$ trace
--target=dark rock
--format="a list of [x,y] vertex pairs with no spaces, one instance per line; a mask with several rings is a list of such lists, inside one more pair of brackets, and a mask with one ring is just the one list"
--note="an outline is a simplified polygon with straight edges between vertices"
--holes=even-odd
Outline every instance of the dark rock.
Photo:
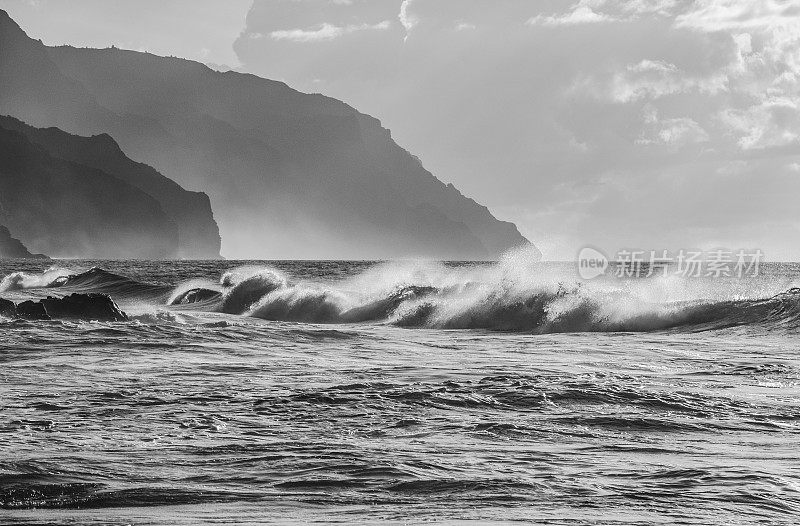
[[26,301],[16,306],[16,311],[17,317],[32,320],[49,320],[51,319],[44,305],[41,303],[30,301]]
[[11,302],[11,301],[0,298],[0,316],[7,317],[16,317],[17,312],[15,303]]
[[61,298],[49,297],[39,302],[52,318],[71,318],[102,321],[125,321],[129,318],[118,306],[109,295],[102,294],[74,294]]
[[26,301],[16,305],[10,301],[0,298],[0,316],[15,317],[32,320],[49,320],[55,318],[77,319],[107,321],[127,321],[128,317],[117,305],[110,296],[102,294],[74,294],[61,298],[49,297],[38,302]]

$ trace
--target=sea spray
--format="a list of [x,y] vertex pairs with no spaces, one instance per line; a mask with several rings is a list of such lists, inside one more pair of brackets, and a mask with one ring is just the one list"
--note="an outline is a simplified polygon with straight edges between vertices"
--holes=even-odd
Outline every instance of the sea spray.
[[385,262],[347,280],[326,284],[290,279],[275,269],[267,268],[238,271],[238,280],[222,279],[231,286],[225,297],[238,298],[235,302],[229,301],[222,311],[240,313],[268,320],[337,323],[382,322],[400,326],[439,329],[481,329],[497,331],[547,333],[558,332],[641,332],[685,327],[698,329],[781,321],[785,325],[795,323],[796,308],[783,308],[781,316],[770,316],[775,302],[797,302],[795,294],[779,298],[764,284],[749,287],[737,281],[694,281],[667,276],[628,280],[610,279],[589,282],[580,280],[566,267],[555,268],[539,262],[522,249],[509,253],[494,265],[468,264],[455,266],[425,261]]
[[0,283],[0,292],[49,287],[59,282],[60,279],[65,278],[71,274],[69,270],[58,267],[52,267],[39,274],[22,272],[14,272],[4,277]]
[[328,263],[350,269],[350,277],[319,279],[319,275],[288,272],[292,264],[251,265],[232,269],[219,265],[220,278],[215,281],[205,277],[187,278],[174,287],[150,284],[98,268],[76,273],[54,268],[40,274],[13,273],[2,280],[3,287],[20,289],[59,286],[59,292],[105,293],[137,311],[147,311],[151,306],[252,317],[275,321],[341,324],[365,323],[436,329],[476,329],[500,332],[542,333],[569,332],[641,332],[665,330],[705,330],[744,325],[793,329],[800,323],[796,275],[790,273],[779,279],[688,279],[670,274],[645,278],[619,279],[609,276],[593,280],[580,280],[572,265],[542,263],[524,249],[510,252],[496,263],[445,263],[417,260],[378,263],[368,267],[362,264]]

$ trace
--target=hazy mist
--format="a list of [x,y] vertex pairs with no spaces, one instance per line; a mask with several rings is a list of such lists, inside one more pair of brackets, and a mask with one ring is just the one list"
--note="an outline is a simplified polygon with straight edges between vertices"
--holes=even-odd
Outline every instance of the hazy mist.
[[511,221],[551,259],[571,259],[585,243],[613,251],[619,248],[663,249],[731,247],[759,247],[773,260],[800,259],[800,214],[795,203],[800,189],[800,1],[727,0],[545,1],[507,0],[295,0],[135,2],[28,0],[0,0],[0,4],[33,36],[48,43],[103,47],[110,45],[182,56],[283,81],[302,91],[325,93],[381,119],[399,144],[421,158],[426,168],[487,206],[500,219]]

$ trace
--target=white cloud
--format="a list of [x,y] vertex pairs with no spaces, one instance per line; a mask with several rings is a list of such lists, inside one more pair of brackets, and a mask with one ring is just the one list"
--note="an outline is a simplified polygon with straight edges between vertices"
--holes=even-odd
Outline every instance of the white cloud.
[[732,100],[730,106],[720,111],[718,118],[742,150],[750,150],[781,147],[798,142],[800,135],[800,118],[798,112],[800,105],[800,0],[699,0],[688,10],[675,18],[675,27],[702,33],[718,34],[727,33],[731,35],[736,51],[728,72],[731,92],[740,96],[738,101]]
[[733,134],[738,136],[738,145],[745,150],[761,149],[773,147],[778,147],[800,142],[800,113],[797,100],[790,98],[766,99],[762,104],[752,106],[743,110],[731,109],[724,110],[720,115],[722,121],[727,124]]
[[629,103],[641,101],[652,101],[666,96],[692,92],[711,95],[727,90],[728,75],[725,71],[717,71],[704,76],[690,75],[674,64],[661,60],[646,59],[636,63],[627,65],[624,69],[613,74],[609,80],[603,80],[601,76],[582,79],[575,84],[574,91],[587,91],[596,97],[616,103]]
[[398,17],[401,23],[408,33],[410,31],[419,23],[419,18],[411,13],[410,9],[412,4],[413,0],[403,0],[400,6],[400,9]]
[[672,144],[679,145],[689,143],[707,142],[710,139],[708,133],[696,122],[689,118],[677,118],[675,119],[667,119],[662,122],[663,126],[658,135],[662,142],[666,144]]
[[692,9],[676,17],[675,23],[677,27],[683,27],[706,31],[738,31],[759,28],[798,27],[800,23],[800,4],[795,0],[778,1],[774,0],[698,0],[692,4]]
[[688,117],[684,117],[664,119],[659,118],[658,110],[651,104],[647,104],[643,110],[644,131],[636,143],[640,145],[665,145],[670,147],[677,148],[690,144],[709,142],[710,134],[694,120]]
[[526,23],[527,25],[562,26],[567,26],[615,21],[615,19],[607,15],[595,12],[590,6],[580,4],[575,6],[573,10],[561,16],[550,16],[538,15],[529,19]]
[[[366,24],[341,26],[337,26],[329,23],[324,23],[309,29],[297,29],[273,31],[268,35],[274,40],[287,40],[297,42],[316,42],[333,40],[342,36],[360,31],[371,30],[385,30],[389,28],[391,24],[389,21],[384,21],[374,25]],[[254,38],[261,38],[263,35],[256,33],[251,36]]]
[[624,12],[639,16],[649,14],[657,14],[663,16],[670,16],[674,11],[678,4],[678,0],[626,0],[621,3],[620,9]]

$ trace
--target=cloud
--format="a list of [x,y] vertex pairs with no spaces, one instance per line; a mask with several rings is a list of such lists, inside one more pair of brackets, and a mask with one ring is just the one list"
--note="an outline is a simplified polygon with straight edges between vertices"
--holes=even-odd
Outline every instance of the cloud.
[[676,27],[690,28],[705,31],[738,31],[763,28],[776,28],[785,27],[796,28],[800,23],[800,6],[796,1],[756,0],[696,0],[690,9],[676,17],[675,21]]
[[629,0],[620,3],[620,8],[622,12],[638,16],[645,15],[654,14],[666,17],[672,15],[679,3],[679,0]]
[[691,144],[704,143],[709,141],[710,135],[693,119],[686,117],[660,119],[657,109],[651,105],[647,105],[644,110],[643,119],[645,128],[636,143],[640,145],[664,145],[677,148]]
[[764,100],[761,104],[752,106],[743,110],[727,109],[721,113],[720,118],[738,138],[738,145],[745,150],[772,148],[795,144],[800,144],[800,112],[796,98],[779,97]]
[[783,1],[767,0],[750,1],[742,0],[699,0],[688,10],[675,18],[675,27],[710,34],[729,34],[736,50],[728,72],[730,91],[739,95],[738,100],[731,100],[729,107],[720,110],[718,117],[729,135],[735,138],[738,146],[744,150],[759,150],[782,147],[797,143],[800,136],[800,119],[797,111],[800,106],[800,1],[794,0]]
[[607,88],[609,97],[615,102],[623,103],[642,100],[653,100],[670,95],[695,91],[700,93],[715,94],[726,89],[728,77],[724,72],[713,72],[709,75],[702,77],[696,77],[683,71],[674,64],[663,61],[646,59],[634,64],[629,65],[622,71],[615,74]]
[[658,134],[659,139],[664,143],[677,145],[689,143],[707,142],[710,139],[708,133],[696,122],[689,118],[678,118],[674,119],[667,119],[662,122],[662,127]]
[[408,33],[410,31],[419,23],[419,18],[412,14],[411,7],[413,0],[403,0],[400,6],[398,17],[402,25]]
[[307,29],[303,29],[281,30],[273,31],[268,35],[274,40],[288,40],[298,42],[314,42],[327,41],[360,31],[373,30],[385,30],[389,28],[391,23],[388,21],[384,21],[377,24],[368,24],[350,25],[342,27],[327,23],[323,23],[313,28]]
[[533,26],[535,25],[556,26],[567,26],[583,24],[589,24],[614,21],[615,19],[605,14],[595,12],[592,8],[587,5],[582,5],[578,4],[569,13],[559,16],[552,15],[550,16],[538,15],[529,19],[525,24]]

